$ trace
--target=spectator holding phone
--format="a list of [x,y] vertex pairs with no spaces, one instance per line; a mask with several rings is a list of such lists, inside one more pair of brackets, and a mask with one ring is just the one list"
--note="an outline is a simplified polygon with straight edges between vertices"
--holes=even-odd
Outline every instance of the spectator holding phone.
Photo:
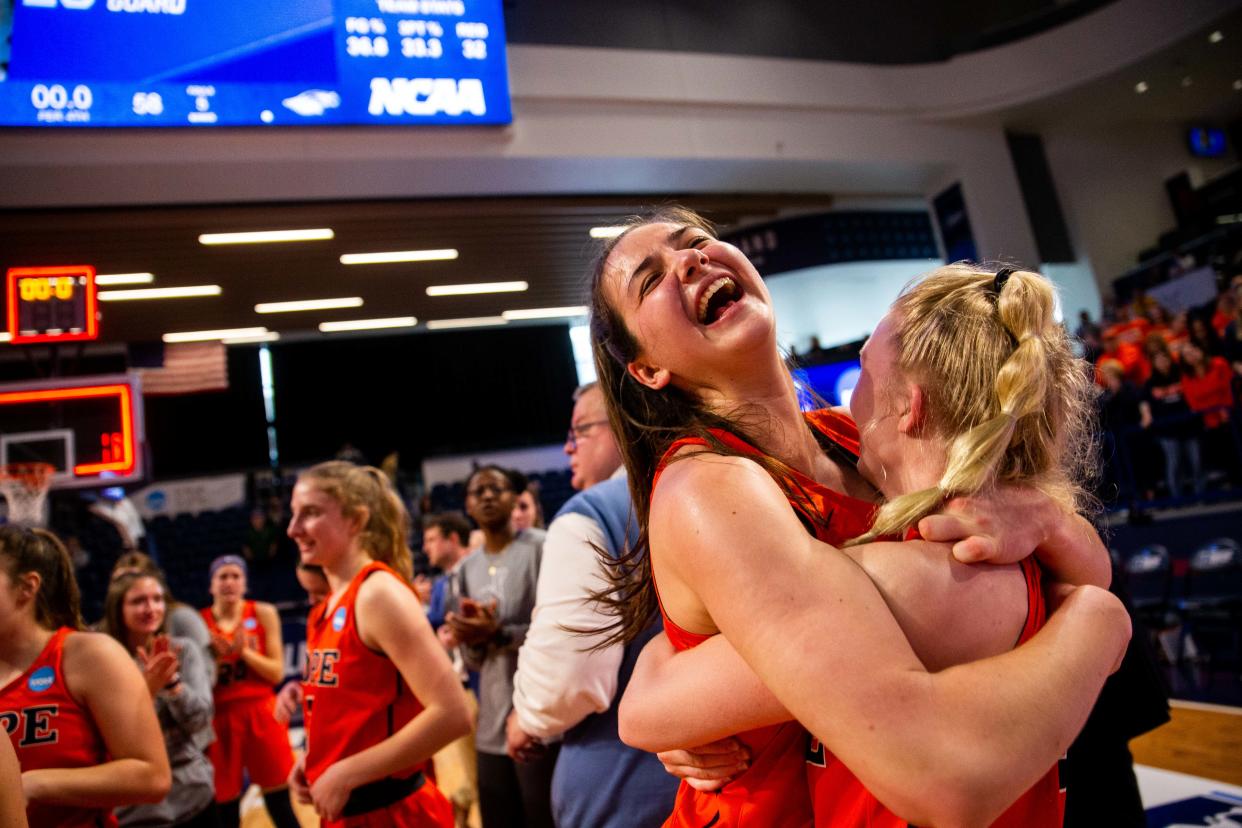
[[512,707],[513,683],[519,649],[524,641],[535,602],[544,531],[531,528],[515,533],[510,521],[518,495],[528,487],[522,474],[495,466],[482,466],[471,475],[466,486],[466,510],[483,531],[483,545],[464,559],[457,570],[458,587],[456,608],[445,615],[454,643],[459,644],[467,667],[480,672],[479,717],[476,733],[479,800],[484,825],[490,828],[552,826],[550,788],[557,749],[536,744],[519,762],[507,756],[506,721]]

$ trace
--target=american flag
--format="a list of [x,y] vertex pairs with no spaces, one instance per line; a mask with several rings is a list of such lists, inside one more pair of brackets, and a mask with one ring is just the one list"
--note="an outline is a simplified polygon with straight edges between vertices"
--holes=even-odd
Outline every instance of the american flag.
[[163,346],[164,355],[162,368],[141,369],[143,395],[173,395],[228,390],[228,380],[226,346],[220,342],[169,343]]

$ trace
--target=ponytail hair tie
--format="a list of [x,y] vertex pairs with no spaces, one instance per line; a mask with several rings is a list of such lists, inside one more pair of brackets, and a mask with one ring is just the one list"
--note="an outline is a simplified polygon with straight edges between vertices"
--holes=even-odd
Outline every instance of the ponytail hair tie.
[[998,297],[1009,277],[1015,272],[1015,269],[1008,267],[1002,267],[996,274],[993,284],[993,291]]

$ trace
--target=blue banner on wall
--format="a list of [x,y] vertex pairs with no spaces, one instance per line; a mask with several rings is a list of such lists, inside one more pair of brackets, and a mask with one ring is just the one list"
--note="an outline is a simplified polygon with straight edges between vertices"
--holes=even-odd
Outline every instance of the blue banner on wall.
[[152,0],[0,0],[0,126],[162,126],[369,124],[503,124],[511,121],[501,0]]

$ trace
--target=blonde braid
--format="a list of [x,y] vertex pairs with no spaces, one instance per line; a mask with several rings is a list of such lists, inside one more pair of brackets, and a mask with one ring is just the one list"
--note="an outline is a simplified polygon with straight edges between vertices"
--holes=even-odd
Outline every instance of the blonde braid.
[[[849,544],[866,543],[882,536],[900,535],[952,497],[975,493],[995,483],[1002,465],[1007,466],[1005,478],[1024,479],[1036,477],[1049,466],[1049,447],[1055,440],[1044,413],[1049,404],[1049,353],[1045,339],[1052,325],[1054,291],[1045,278],[1033,273],[1014,272],[995,295],[996,310],[979,301],[992,287],[987,276],[954,265],[908,291],[896,304],[904,316],[898,327],[901,368],[912,375],[951,383],[956,377],[937,377],[935,365],[918,364],[919,357],[935,359],[956,355],[956,363],[974,359],[985,367],[998,347],[1011,349],[995,371],[990,390],[979,383],[975,395],[991,391],[985,405],[971,399],[970,376],[963,377],[944,397],[963,406],[966,417],[986,412],[986,419],[951,438],[945,468],[937,486],[900,496],[880,507],[871,530]],[[986,330],[998,321],[1008,343]],[[959,373],[977,375],[979,365],[961,366]],[[912,335],[920,344],[907,350]],[[944,433],[954,433],[950,422]],[[987,348],[989,338],[997,347]]]

